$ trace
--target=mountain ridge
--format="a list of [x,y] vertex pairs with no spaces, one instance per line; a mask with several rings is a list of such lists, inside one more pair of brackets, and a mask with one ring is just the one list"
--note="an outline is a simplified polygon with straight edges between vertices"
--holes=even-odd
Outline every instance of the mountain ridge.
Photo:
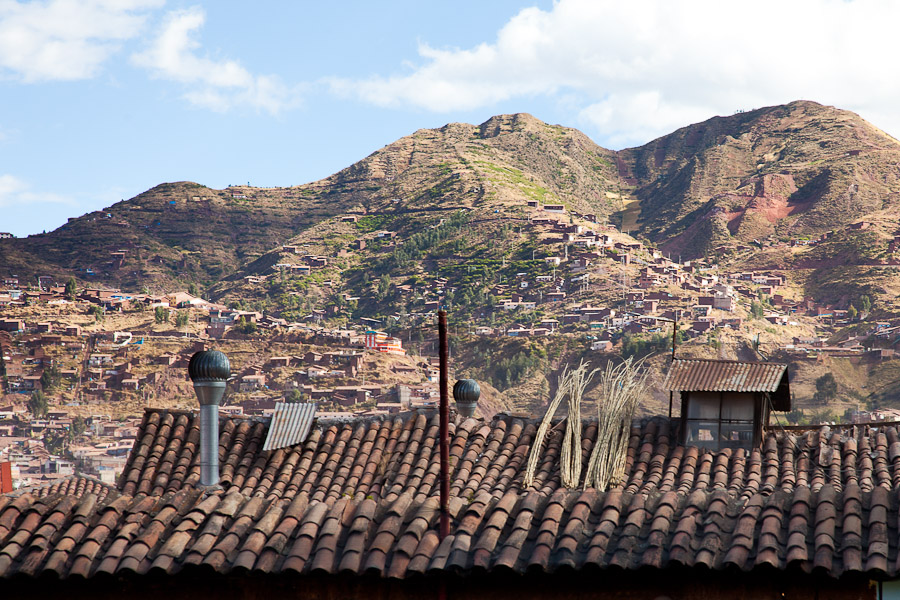
[[[32,281],[41,273],[126,288],[181,286],[194,281],[207,288],[254,270],[252,265],[323,223],[343,215],[376,216],[405,235],[420,230],[438,213],[464,209],[480,214],[479,234],[489,239],[504,225],[526,222],[533,212],[526,203],[554,204],[622,226],[628,221],[633,234],[683,258],[708,255],[717,248],[722,259],[753,262],[735,250],[755,240],[781,240],[817,236],[872,214],[882,224],[877,244],[885,243],[892,231],[891,211],[900,201],[900,143],[852,113],[803,100],[694,123],[635,148],[614,151],[602,148],[577,129],[547,124],[526,113],[493,116],[481,124],[449,123],[437,129],[422,129],[395,141],[323,180],[286,188],[232,187],[217,191],[191,182],[163,183],[131,199],[76,218],[53,232],[0,242],[0,270]],[[824,266],[828,261],[792,256],[782,261],[785,267]],[[844,262],[862,265],[873,258],[844,249],[833,253],[848,256]],[[316,233],[325,242],[329,231]]]

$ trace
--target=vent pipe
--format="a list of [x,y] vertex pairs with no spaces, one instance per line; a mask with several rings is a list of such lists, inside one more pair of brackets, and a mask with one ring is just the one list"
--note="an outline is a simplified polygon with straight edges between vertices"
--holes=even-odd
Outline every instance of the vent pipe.
[[457,410],[460,415],[466,417],[473,417],[477,406],[480,395],[480,385],[473,379],[461,379],[456,382],[452,392],[457,405]]
[[224,394],[227,380],[230,375],[230,365],[226,355],[218,351],[199,351],[191,357],[188,369],[200,406],[200,459],[201,473],[200,484],[205,487],[218,485],[219,473],[218,448],[219,444],[218,420],[218,406]]

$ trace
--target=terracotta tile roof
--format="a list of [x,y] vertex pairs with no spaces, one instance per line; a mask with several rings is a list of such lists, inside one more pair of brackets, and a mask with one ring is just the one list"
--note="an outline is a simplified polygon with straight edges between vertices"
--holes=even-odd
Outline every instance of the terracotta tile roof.
[[102,503],[109,494],[118,495],[117,489],[113,486],[105,483],[96,478],[83,475],[71,475],[27,488],[19,489],[18,493],[28,492],[40,498],[56,495],[71,495],[79,497],[89,494],[95,494]]
[[[535,424],[504,416],[489,423],[456,418],[452,432],[452,534],[439,543],[437,529],[435,419],[427,415],[319,424],[303,446],[262,453],[266,423],[244,419],[223,419],[220,447],[224,488],[210,493],[193,487],[197,479],[193,419],[188,413],[148,412],[120,494],[41,495],[33,493],[0,496],[0,577],[173,574],[201,567],[214,574],[366,574],[386,578],[403,578],[440,571],[463,573],[660,568],[679,565],[719,570],[790,569],[836,577],[857,572],[868,577],[898,576],[898,491],[900,487],[900,434],[896,425],[769,433],[760,449],[711,451],[678,445],[667,420],[649,420],[632,429],[624,480],[606,492],[560,489],[557,459],[562,435],[552,431],[534,486],[524,490],[520,484]],[[586,421],[583,434],[590,440],[597,426]],[[583,443],[585,461],[592,443]]]

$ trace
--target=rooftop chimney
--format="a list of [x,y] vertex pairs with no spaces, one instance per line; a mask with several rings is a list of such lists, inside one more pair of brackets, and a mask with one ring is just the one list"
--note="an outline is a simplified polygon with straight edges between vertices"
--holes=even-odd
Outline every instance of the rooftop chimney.
[[200,424],[201,440],[200,456],[201,474],[200,485],[205,486],[213,486],[218,484],[219,476],[218,451],[219,440],[218,425],[218,406],[224,394],[227,379],[230,375],[230,365],[227,357],[224,353],[214,350],[196,352],[190,359],[188,369],[200,406]]

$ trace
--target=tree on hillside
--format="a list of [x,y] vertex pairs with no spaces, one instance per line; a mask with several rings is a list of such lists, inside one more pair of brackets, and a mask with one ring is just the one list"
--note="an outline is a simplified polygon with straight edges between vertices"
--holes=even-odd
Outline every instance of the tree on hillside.
[[852,321],[856,319],[858,315],[858,311],[855,307],[851,305],[847,310],[847,314],[848,318]]
[[55,364],[51,364],[50,366],[44,369],[41,375],[40,381],[43,389],[49,390],[59,384],[61,377],[60,369]]
[[751,301],[751,314],[754,318],[759,319],[764,316],[764,307],[762,303],[755,301]]
[[98,305],[92,305],[89,310],[89,314],[93,315],[96,323],[102,322],[104,318],[104,311],[102,307]]
[[82,435],[87,429],[86,420],[80,416],[76,416],[73,420],[72,427],[72,431],[75,436]]
[[820,404],[826,404],[836,397],[838,390],[837,384],[832,373],[829,372],[816,379],[815,383],[816,387],[816,391],[813,397],[814,401]]
[[293,389],[287,397],[286,400],[287,403],[301,403],[306,401],[305,395],[297,389]]
[[189,313],[186,311],[180,311],[176,313],[175,325],[178,329],[183,328],[188,324],[189,320]]
[[74,300],[76,296],[77,292],[77,285],[76,281],[74,277],[70,277],[67,282],[65,286],[65,294],[66,298],[70,300]]
[[245,317],[240,317],[239,321],[236,327],[240,333],[249,335],[257,332],[258,328],[256,322],[247,320]]
[[35,418],[41,418],[47,415],[49,408],[49,402],[46,396],[42,391],[38,390],[38,391],[33,392],[27,404],[29,410]]
[[155,310],[154,316],[156,324],[162,324],[168,322],[169,318],[169,310],[161,306],[157,306]]
[[199,296],[199,291],[195,283],[191,282],[188,286],[187,290],[190,295],[195,296]]
[[64,455],[69,445],[69,433],[61,431],[54,431],[49,429],[44,432],[42,440],[46,449],[50,454],[59,456]]
[[389,275],[385,273],[382,276],[379,281],[378,288],[378,298],[383,299],[387,294],[390,288],[391,279]]

